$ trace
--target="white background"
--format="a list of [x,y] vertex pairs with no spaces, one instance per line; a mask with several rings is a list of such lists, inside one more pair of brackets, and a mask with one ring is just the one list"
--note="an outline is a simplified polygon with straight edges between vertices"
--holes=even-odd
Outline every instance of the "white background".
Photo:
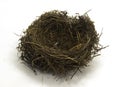
[[[119,0],[0,0],[0,87],[120,87],[120,35],[120,5]],[[60,10],[65,10],[69,12],[69,15],[75,15],[75,13],[78,13],[83,14],[87,11],[91,9],[91,10],[88,14],[95,23],[96,29],[100,34],[101,31],[103,27],[103,34],[101,38],[100,43],[104,45],[104,46],[109,45],[109,47],[101,51],[101,56],[97,57],[92,61],[91,62],[89,67],[85,68],[81,74],[77,75],[71,80],[58,80],[57,82],[54,76],[42,74],[38,75],[34,75],[34,73],[28,68],[22,64],[21,64],[17,54],[17,52],[16,48],[18,44],[18,39],[21,37],[17,35],[21,35],[23,30],[25,30],[32,22],[34,20],[39,16],[46,11],[55,10],[53,9]]]

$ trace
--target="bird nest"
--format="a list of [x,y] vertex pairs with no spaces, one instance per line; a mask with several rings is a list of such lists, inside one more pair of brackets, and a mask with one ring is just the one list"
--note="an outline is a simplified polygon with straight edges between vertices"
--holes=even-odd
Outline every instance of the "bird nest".
[[47,12],[43,14],[37,19],[28,27],[24,33],[24,35],[20,38],[20,42],[18,48],[18,49],[21,53],[20,59],[26,63],[32,70],[37,71],[35,70],[48,73],[51,73],[55,75],[61,76],[69,75],[71,71],[72,72],[75,73],[76,71],[81,70],[81,67],[84,67],[88,65],[89,61],[93,59],[94,57],[99,55],[98,53],[102,48],[99,44],[99,34],[96,32],[95,27],[93,21],[91,21],[87,14],[74,16],[68,16],[67,12],[66,11],[62,11],[52,10],[54,11]]

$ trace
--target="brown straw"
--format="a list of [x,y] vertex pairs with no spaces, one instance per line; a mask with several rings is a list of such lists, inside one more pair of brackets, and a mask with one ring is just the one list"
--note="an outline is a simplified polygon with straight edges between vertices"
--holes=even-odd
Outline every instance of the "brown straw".
[[78,15],[74,17],[68,16],[67,12],[66,11],[62,11],[55,10],[48,12],[47,12],[43,14],[36,20],[32,23],[24,33],[24,35],[20,38],[20,42],[18,48],[18,49],[21,53],[20,59],[26,63],[32,70],[37,71],[35,70],[48,73],[51,73],[57,76],[62,76],[69,75],[71,71],[74,74],[83,67],[87,66],[90,60],[99,55],[98,53],[101,49],[105,48],[99,44],[99,34],[96,32],[95,27],[93,21],[91,21],[87,14],[82,15]]

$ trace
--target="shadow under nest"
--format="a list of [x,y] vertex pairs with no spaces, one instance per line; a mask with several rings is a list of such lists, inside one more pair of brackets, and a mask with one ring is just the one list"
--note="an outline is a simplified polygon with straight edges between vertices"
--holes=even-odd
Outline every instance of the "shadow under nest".
[[[94,57],[99,55],[98,53],[102,48],[99,43],[99,33],[98,35],[95,29],[94,24],[90,19],[87,14],[74,16],[68,16],[67,12],[66,11],[62,11],[52,10],[54,11],[47,12],[43,14],[31,24],[28,28],[24,33],[24,35],[20,38],[20,42],[18,48],[18,49],[21,54],[20,59],[26,63],[33,71],[39,71],[49,73],[51,73],[57,76],[64,76],[68,75],[72,76],[74,74],[79,70],[81,70],[81,68],[87,66],[87,65],[91,59],[92,60]],[[71,71],[73,74],[70,74]]]

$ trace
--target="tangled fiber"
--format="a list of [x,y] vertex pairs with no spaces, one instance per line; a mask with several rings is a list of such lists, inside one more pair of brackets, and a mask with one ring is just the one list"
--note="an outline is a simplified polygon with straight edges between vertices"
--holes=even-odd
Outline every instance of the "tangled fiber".
[[18,49],[21,54],[20,59],[26,63],[32,70],[37,71],[35,70],[39,71],[53,74],[59,76],[71,75],[70,72],[74,72],[72,73],[74,74],[83,67],[87,66],[90,60],[99,55],[98,52],[103,48],[99,43],[99,37],[100,35],[96,32],[94,24],[90,19],[87,14],[74,16],[68,16],[67,12],[66,11],[62,11],[54,10],[53,11],[47,12],[43,14],[31,24],[28,28],[24,33],[24,35],[20,38],[20,42],[18,48]]

